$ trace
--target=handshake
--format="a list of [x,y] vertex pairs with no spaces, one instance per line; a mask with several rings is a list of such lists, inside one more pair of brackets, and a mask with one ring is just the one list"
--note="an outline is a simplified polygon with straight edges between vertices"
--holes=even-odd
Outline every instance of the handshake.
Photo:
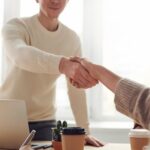
[[97,67],[98,66],[94,64],[89,61],[86,60],[86,59],[78,57],[74,57],[68,58],[63,57],[60,62],[59,68],[60,72],[64,74],[69,78],[72,85],[78,88],[89,88],[96,85],[99,81],[100,80],[100,76],[98,70],[96,69]]

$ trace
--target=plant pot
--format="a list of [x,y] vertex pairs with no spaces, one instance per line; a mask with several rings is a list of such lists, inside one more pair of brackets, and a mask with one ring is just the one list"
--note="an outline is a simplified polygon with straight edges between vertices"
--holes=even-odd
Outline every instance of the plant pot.
[[62,142],[53,140],[52,143],[54,150],[62,150]]

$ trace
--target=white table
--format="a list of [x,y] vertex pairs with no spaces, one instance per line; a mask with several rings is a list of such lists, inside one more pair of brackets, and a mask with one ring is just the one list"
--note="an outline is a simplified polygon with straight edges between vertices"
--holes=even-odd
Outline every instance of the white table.
[[[85,146],[84,150],[131,150],[130,145],[129,144],[125,144],[113,143],[109,143],[107,144],[103,147],[99,147]],[[46,142],[41,142],[39,143],[44,144],[50,144],[51,142],[44,141]],[[47,148],[49,149],[45,149],[48,150],[53,150],[53,148]],[[40,142],[38,142],[34,142],[35,144],[38,143]]]
[[103,147],[98,147],[100,148],[94,147],[85,146],[85,150],[131,150],[130,145],[128,144],[123,144],[113,143],[109,143],[111,144],[107,144]]

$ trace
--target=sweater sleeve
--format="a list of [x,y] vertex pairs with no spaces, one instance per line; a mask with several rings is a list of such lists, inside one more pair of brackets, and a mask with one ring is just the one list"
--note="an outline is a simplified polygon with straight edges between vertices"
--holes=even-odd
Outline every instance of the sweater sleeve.
[[59,63],[62,56],[55,55],[44,51],[37,48],[29,45],[29,34],[24,26],[16,19],[16,20],[11,21],[5,25],[2,31],[2,32],[4,47],[6,54],[11,61],[15,66],[25,70],[28,71],[36,73],[42,73],[55,74],[59,74]]
[[149,128],[150,120],[150,88],[146,88],[145,86],[127,79],[121,79],[118,84],[115,93],[115,101],[116,109],[122,113],[132,118],[133,119],[144,128]]
[[71,107],[72,108],[72,112],[73,112],[76,123],[76,125],[81,127],[85,128],[87,134],[89,134],[89,129],[88,114],[87,110],[86,95],[84,90],[82,89],[78,89],[74,87],[70,84],[69,80],[67,80],[68,89],[68,93]]
[[[72,86],[68,78],[67,80],[68,94],[70,102],[70,103],[72,110],[76,123],[77,126],[83,127],[86,131],[87,135],[88,134],[90,133],[89,126],[88,115],[87,106],[85,90],[81,89],[77,89],[77,88]],[[82,55],[81,51],[81,47],[80,40],[78,36],[76,36],[76,40],[74,41],[78,42],[74,45],[76,45],[76,50],[74,56],[80,56]]]

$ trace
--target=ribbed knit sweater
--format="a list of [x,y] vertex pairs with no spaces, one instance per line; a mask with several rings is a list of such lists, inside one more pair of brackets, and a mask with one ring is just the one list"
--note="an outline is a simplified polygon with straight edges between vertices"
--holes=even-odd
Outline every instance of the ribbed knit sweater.
[[145,86],[127,79],[123,79],[118,83],[115,94],[115,99],[116,109],[120,112],[132,118],[136,121],[136,123],[140,124],[143,128],[150,129],[149,127],[150,125],[150,88],[145,87]]
[[[59,22],[58,28],[55,32],[51,32],[47,30],[41,24],[38,19],[37,15],[31,17],[25,18],[14,19],[8,22],[4,27],[2,31],[3,38],[4,42],[4,48],[6,56],[6,61],[7,67],[4,81],[0,89],[0,99],[12,99],[23,100],[26,102],[29,121],[33,121],[48,120],[55,119],[55,113],[56,109],[55,105],[55,101],[56,79],[60,76],[59,67],[59,63],[62,56],[80,56],[81,52],[81,46],[79,38],[76,33],[61,23]],[[84,90],[77,89],[72,86],[68,80],[68,93],[71,106],[77,125],[84,127],[88,132],[88,122],[87,111],[86,98]]]

